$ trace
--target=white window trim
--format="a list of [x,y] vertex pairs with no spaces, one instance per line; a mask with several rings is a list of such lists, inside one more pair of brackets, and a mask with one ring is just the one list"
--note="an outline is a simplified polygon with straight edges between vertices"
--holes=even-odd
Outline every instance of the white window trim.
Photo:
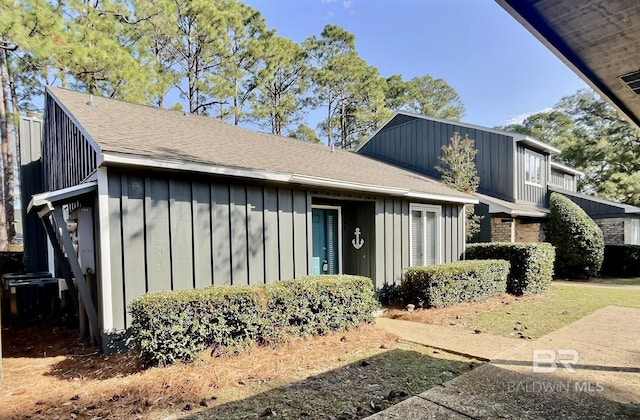
[[[443,246],[442,217],[442,206],[416,203],[410,203],[409,214],[409,224],[410,228],[409,231],[409,263],[413,262],[412,247],[413,239],[411,226],[413,226],[413,211],[424,211],[436,213],[436,238],[437,242],[435,250],[436,251],[435,260],[435,264],[442,264]],[[423,223],[423,239],[426,235],[426,223]],[[424,260],[423,260],[421,265],[425,265]]]
[[[337,210],[338,216],[338,264],[339,268],[338,270],[338,274],[343,274],[343,267],[342,258],[343,254],[342,249],[342,221],[341,206],[327,205],[316,205],[312,204],[312,209],[322,209]],[[313,258],[313,246],[310,253],[311,258]],[[311,234],[313,235],[313,228]],[[312,238],[312,245],[313,243],[313,236]]]
[[544,188],[542,179],[541,179],[537,179],[538,177],[536,172],[536,181],[530,181],[526,179],[527,175],[527,166],[528,158],[532,157],[534,162],[537,160],[539,161],[539,172],[540,178],[544,177],[543,176],[542,171],[542,165],[544,156],[537,153],[533,151],[528,149],[524,149],[524,154],[523,163],[524,161],[523,175],[525,184],[535,187]]

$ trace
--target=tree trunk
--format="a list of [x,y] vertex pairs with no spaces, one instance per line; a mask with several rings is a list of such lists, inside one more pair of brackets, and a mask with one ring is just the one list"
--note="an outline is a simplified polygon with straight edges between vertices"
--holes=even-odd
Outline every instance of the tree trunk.
[[[13,181],[12,166],[7,161],[7,155],[9,140],[9,127],[7,110],[8,106],[8,93],[5,67],[6,67],[4,50],[0,55],[0,75],[1,79],[0,94],[0,143],[2,151],[3,169],[4,178],[2,199],[0,205],[0,250],[5,250],[7,246],[8,234],[7,218],[8,214],[8,206],[6,200],[7,196],[6,192],[8,185],[7,172],[11,172],[11,184]],[[13,230],[15,239],[15,227]],[[13,207],[10,212],[13,213]]]
[[5,50],[0,56],[0,71],[2,79],[2,93],[3,107],[5,116],[2,125],[2,151],[4,175],[4,200],[6,220],[7,240],[9,244],[16,244],[14,196],[14,161],[13,144],[10,134],[9,125],[9,94],[8,65],[6,59]]

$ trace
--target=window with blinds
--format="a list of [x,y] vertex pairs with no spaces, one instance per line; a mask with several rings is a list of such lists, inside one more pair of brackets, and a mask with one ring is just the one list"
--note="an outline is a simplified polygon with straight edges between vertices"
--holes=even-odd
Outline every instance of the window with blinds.
[[439,263],[440,237],[440,215],[441,211],[439,206],[412,204],[410,214],[411,218],[410,257],[410,265],[417,266],[430,265]]
[[526,182],[540,186],[542,186],[542,155],[529,150],[525,148],[524,157],[525,179]]

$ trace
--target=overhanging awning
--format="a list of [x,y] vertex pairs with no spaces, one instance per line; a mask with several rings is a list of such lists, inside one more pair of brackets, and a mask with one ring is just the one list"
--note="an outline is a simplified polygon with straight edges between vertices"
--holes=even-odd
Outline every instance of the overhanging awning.
[[34,212],[38,213],[45,208],[53,212],[53,207],[57,204],[63,204],[74,201],[82,196],[92,193],[97,190],[97,181],[91,181],[89,182],[66,188],[54,191],[40,193],[33,195],[29,203],[27,210],[28,213]]
[[490,214],[504,214],[515,217],[526,217],[543,218],[547,217],[549,210],[531,205],[511,202],[482,194],[476,194],[481,203],[488,205]]

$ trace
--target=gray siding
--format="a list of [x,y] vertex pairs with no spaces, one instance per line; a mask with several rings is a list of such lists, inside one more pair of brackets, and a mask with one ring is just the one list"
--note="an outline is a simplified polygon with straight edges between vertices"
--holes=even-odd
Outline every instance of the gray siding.
[[[403,270],[410,265],[409,254],[410,237],[409,212],[410,201],[390,198],[376,198],[375,206],[376,245],[375,256],[376,267],[374,276],[376,287],[381,287],[386,283],[394,283],[401,279]],[[459,260],[464,251],[465,246],[464,229],[464,220],[461,216],[462,206],[450,204],[441,204],[441,223],[442,235],[441,254],[443,263]]]
[[20,219],[22,223],[22,229],[26,267],[27,272],[36,272],[48,270],[46,239],[46,234],[37,214],[27,214],[26,210],[32,195],[45,191],[41,157],[42,143],[42,121],[34,118],[20,118],[20,188],[21,210]]
[[552,167],[551,170],[549,184],[569,191],[577,191],[575,176],[576,175],[568,174]]
[[479,191],[487,193],[503,199],[515,199],[513,176],[514,172],[513,151],[513,138],[505,135],[461,126],[451,123],[439,122],[418,118],[400,121],[396,124],[391,124],[379,132],[360,149],[360,153],[385,161],[434,177],[439,178],[441,174],[434,168],[440,163],[438,158],[442,153],[442,146],[447,144],[456,131],[463,137],[467,135],[475,140],[477,150],[476,165],[480,180]]
[[[546,202],[548,170],[548,163],[549,157],[536,151],[531,150],[526,148],[519,143],[517,146],[517,192],[516,201],[520,202],[529,203],[540,206],[546,206]],[[525,163],[524,165],[525,149],[541,157],[542,186],[533,185],[529,183],[525,182]]]
[[310,264],[307,252],[309,236],[308,222],[311,210],[309,193],[299,190],[237,184],[220,181],[209,182],[165,178],[159,175],[134,175],[109,169],[108,173],[112,298],[114,329],[124,329],[131,324],[125,305],[149,291],[184,289],[214,285],[267,283],[282,279],[307,275]]
[[626,215],[624,207],[615,206],[613,202],[611,205],[586,198],[569,195],[564,195],[578,205],[581,208],[592,218],[600,218],[623,217]]

